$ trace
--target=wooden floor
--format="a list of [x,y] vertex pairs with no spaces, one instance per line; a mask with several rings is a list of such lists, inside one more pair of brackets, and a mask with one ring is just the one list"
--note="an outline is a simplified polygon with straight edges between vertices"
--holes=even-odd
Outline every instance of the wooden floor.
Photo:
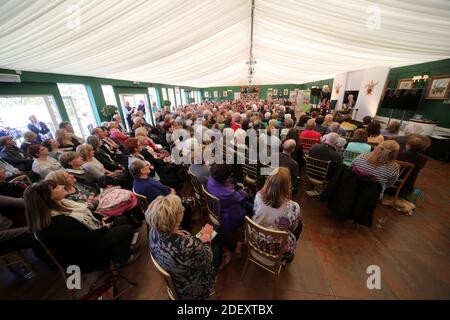
[[[270,274],[251,264],[243,281],[239,280],[245,258],[232,260],[218,276],[216,291],[216,299],[450,299],[450,165],[430,160],[416,183],[424,191],[424,199],[419,201],[414,216],[405,216],[379,204],[375,214],[375,221],[379,218],[389,218],[381,230],[375,226],[371,228],[361,227],[357,231],[351,222],[341,222],[332,218],[325,205],[316,198],[307,197],[304,191],[306,186],[302,186],[296,199],[300,204],[304,219],[304,230],[297,248],[295,260],[285,268],[277,279],[273,279]],[[30,253],[29,256],[41,275],[28,280],[19,278],[13,275],[6,269],[0,270],[0,299],[67,299],[61,279],[56,271],[50,270]],[[162,280],[149,259],[145,230],[141,227],[141,258],[131,266],[127,266],[124,271],[131,279],[138,281],[139,285],[126,293],[124,299],[167,299],[167,294]],[[367,276],[366,270],[369,265],[378,265],[381,270],[381,290],[369,290],[366,286]],[[90,274],[86,281],[95,276]]]

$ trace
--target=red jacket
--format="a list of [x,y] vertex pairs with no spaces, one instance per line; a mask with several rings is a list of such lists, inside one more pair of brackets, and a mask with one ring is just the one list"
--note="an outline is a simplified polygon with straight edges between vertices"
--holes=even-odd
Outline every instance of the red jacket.
[[318,141],[319,143],[322,135],[318,132],[313,130],[305,130],[300,133],[300,138],[313,139]]

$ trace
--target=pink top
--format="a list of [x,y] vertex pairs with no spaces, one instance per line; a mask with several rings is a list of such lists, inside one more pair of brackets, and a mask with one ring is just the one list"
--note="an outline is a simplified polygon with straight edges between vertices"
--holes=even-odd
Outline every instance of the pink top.
[[110,132],[109,136],[114,140],[120,143],[120,144],[124,144],[125,140],[126,140],[130,137],[129,136],[121,132],[120,130],[116,129],[111,129]]

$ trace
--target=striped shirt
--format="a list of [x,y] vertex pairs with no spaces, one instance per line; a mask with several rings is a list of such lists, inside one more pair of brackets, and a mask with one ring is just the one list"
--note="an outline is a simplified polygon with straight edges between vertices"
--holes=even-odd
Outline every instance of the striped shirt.
[[370,154],[362,154],[355,158],[352,163],[352,167],[356,167],[367,174],[375,177],[382,187],[380,198],[383,196],[385,189],[393,186],[397,180],[399,176],[400,169],[398,164],[394,162],[385,165],[381,165],[375,166],[371,164],[367,161]]

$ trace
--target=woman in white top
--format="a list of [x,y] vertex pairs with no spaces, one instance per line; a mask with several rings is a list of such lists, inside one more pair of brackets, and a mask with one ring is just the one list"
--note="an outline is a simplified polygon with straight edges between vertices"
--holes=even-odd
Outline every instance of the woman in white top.
[[291,178],[288,168],[281,167],[274,170],[267,179],[264,186],[256,195],[254,203],[254,214],[252,218],[256,223],[264,227],[277,230],[286,231],[289,235],[284,254],[283,261],[290,262],[293,260],[296,243],[300,235],[303,225],[300,216],[300,209],[299,204],[291,200]]
[[32,165],[32,171],[40,175],[43,180],[46,175],[50,172],[62,169],[61,165],[58,161],[53,158],[49,156],[49,150],[41,144],[37,145],[31,145],[28,150],[29,154],[35,158],[35,159]]
[[117,170],[113,172],[105,169],[104,167],[94,156],[95,153],[92,146],[88,144],[84,144],[77,147],[77,151],[82,157],[85,163],[81,166],[85,172],[93,176],[97,180],[101,180],[105,176],[113,178],[121,174],[123,170]]

